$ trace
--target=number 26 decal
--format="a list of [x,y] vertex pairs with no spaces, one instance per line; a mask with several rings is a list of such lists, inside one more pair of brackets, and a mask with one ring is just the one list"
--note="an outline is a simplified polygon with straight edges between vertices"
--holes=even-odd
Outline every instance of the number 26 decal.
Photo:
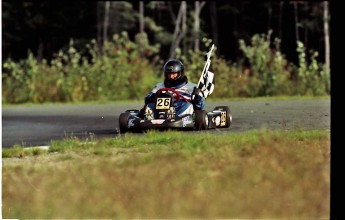
[[170,107],[171,98],[158,98],[156,104],[156,109],[169,109]]

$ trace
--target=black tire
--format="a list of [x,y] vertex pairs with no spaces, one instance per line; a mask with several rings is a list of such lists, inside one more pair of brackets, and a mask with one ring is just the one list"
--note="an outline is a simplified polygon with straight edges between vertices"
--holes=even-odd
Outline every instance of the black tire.
[[206,111],[204,110],[196,110],[195,113],[195,128],[198,130],[204,130],[208,129],[208,116]]
[[124,112],[126,113],[121,113],[119,119],[119,121],[120,133],[124,133],[128,132],[128,122],[130,115],[130,113],[128,112]]
[[232,115],[229,107],[227,106],[218,106],[213,109],[215,110],[221,110],[226,111],[226,123],[225,127],[228,128],[229,128],[232,123]]

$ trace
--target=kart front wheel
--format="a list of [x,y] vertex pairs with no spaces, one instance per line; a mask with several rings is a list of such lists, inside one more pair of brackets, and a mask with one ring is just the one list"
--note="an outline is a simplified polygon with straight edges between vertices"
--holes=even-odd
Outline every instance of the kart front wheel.
[[128,122],[130,115],[130,113],[128,112],[124,112],[126,113],[121,113],[119,119],[119,123],[120,133],[124,133],[128,132]]
[[195,112],[195,128],[198,130],[206,130],[208,127],[208,116],[206,111],[204,110],[198,110],[196,111]]

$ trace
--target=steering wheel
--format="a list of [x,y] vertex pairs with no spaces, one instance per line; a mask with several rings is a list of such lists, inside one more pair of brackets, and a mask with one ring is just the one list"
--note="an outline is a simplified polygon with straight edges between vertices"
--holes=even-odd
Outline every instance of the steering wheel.
[[161,88],[157,90],[156,93],[157,94],[163,93],[164,91],[169,92],[171,92],[172,93],[176,103],[181,97],[183,98],[177,91],[171,88]]

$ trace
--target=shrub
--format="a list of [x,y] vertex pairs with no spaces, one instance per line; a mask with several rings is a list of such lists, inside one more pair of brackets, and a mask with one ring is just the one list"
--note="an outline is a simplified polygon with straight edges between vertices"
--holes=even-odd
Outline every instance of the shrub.
[[[38,62],[29,50],[27,59],[16,62],[10,59],[4,60],[2,74],[2,85],[3,103],[15,103],[32,102],[36,103],[49,102],[76,102],[80,101],[142,99],[152,88],[158,82],[163,80],[162,68],[163,62],[158,55],[160,48],[159,44],[151,45],[145,33],[137,34],[133,41],[128,37],[127,31],[114,35],[111,41],[105,41],[102,48],[93,40],[79,51],[75,47],[73,38],[71,39],[67,48],[59,51],[50,62],[43,60]],[[298,42],[297,50],[299,57],[299,67],[288,62],[280,50],[280,41],[277,37],[271,43],[271,31],[267,34],[254,34],[249,45],[240,38],[239,43],[243,56],[236,62],[229,61],[218,55],[216,47],[212,59],[212,69],[215,74],[215,80],[216,84],[214,92],[211,97],[218,98],[290,95],[330,95],[330,73],[325,70],[325,66],[317,61],[318,53],[312,51],[308,61],[302,42]],[[199,79],[205,64],[204,58],[213,41],[205,38],[202,42],[206,50],[202,52],[190,50],[184,55],[178,47],[176,51],[176,57],[184,62],[186,74],[191,82],[197,83]],[[249,67],[244,65],[244,59],[248,59]],[[295,73],[295,78],[290,77]]]
[[330,95],[330,74],[326,70],[325,65],[317,62],[318,52],[310,51],[311,56],[309,63],[305,51],[304,44],[298,40],[297,45],[297,49],[299,61],[299,66],[297,69],[297,74],[296,87],[295,94],[300,95]]
[[46,60],[39,62],[34,58],[33,54],[29,51],[28,58],[17,63],[9,59],[4,62],[2,79],[3,81],[3,102],[8,103],[37,102],[67,102],[101,100],[138,99],[142,99],[144,94],[150,91],[156,78],[156,74],[159,70],[161,62],[157,55],[159,50],[159,45],[150,45],[145,33],[137,35],[134,42],[130,40],[126,32],[122,32],[121,35],[114,35],[112,41],[104,42],[103,48],[98,47],[95,40],[92,40],[90,44],[86,45],[88,53],[83,55],[75,49],[73,39],[69,42],[69,47],[67,51],[60,50],[48,64]]
[[290,72],[289,68],[288,63],[284,56],[280,50],[280,39],[275,38],[272,46],[270,38],[271,33],[270,31],[267,35],[263,34],[259,35],[259,34],[254,35],[251,39],[251,44],[247,45],[242,38],[239,42],[240,48],[248,60],[250,65],[250,77],[251,79],[248,86],[253,90],[252,95],[257,96],[289,95],[292,86],[289,80]]

